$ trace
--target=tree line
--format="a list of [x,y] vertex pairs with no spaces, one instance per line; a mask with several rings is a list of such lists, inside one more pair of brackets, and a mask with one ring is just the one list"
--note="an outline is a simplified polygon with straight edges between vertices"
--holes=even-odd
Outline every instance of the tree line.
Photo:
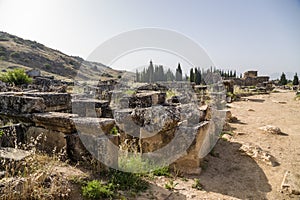
[[140,73],[140,71],[136,70],[136,80],[137,82],[141,82],[152,83],[158,81],[188,81],[193,82],[197,85],[203,84],[204,83],[203,78],[208,72],[215,73],[219,73],[221,77],[226,78],[237,78],[237,75],[236,70],[227,70],[227,71],[214,68],[211,67],[211,68],[205,71],[204,69],[200,69],[199,67],[192,68],[191,67],[189,76],[185,74],[183,77],[183,74],[182,69],[180,63],[178,63],[178,65],[176,69],[175,74],[169,69],[165,70],[163,66],[164,65],[153,65],[153,61],[150,61],[150,63],[148,67],[143,69]]

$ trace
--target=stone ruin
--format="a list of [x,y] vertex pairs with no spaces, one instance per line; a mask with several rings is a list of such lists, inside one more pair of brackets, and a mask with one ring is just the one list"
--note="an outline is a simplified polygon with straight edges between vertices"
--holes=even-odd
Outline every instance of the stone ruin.
[[[105,138],[110,141],[117,147],[129,141],[136,146],[139,153],[153,153],[176,140],[168,154],[175,154],[181,151],[180,156],[171,164],[186,174],[199,174],[201,170],[200,166],[201,158],[200,153],[203,157],[210,150],[212,138],[218,138],[218,134],[211,136],[209,132],[217,133],[220,129],[214,123],[213,113],[221,116],[225,111],[223,106],[214,109],[204,104],[207,101],[219,98],[223,91],[219,92],[213,92],[206,86],[194,86],[193,91],[195,92],[196,106],[190,102],[190,96],[174,95],[167,100],[168,85],[151,84],[138,87],[132,95],[124,94],[118,90],[127,86],[119,84],[114,80],[107,82],[101,82],[96,86],[85,86],[82,94],[70,94],[60,90],[62,87],[66,88],[68,84],[50,78],[37,76],[32,84],[21,91],[8,91],[0,92],[0,120],[3,125],[0,129],[4,134],[0,140],[0,147],[13,147],[18,143],[26,143],[33,137],[37,137],[42,133],[42,138],[37,147],[51,154],[54,148],[59,151],[65,148],[69,159],[73,161],[84,161],[91,156],[91,149],[97,147],[97,159],[111,151],[110,147],[97,144],[86,144],[82,141],[82,137],[97,139]],[[184,83],[177,82],[180,93],[186,90]],[[111,162],[118,164],[118,155],[115,151]],[[114,136],[111,132],[114,127],[118,129],[118,134]],[[94,127],[103,130],[100,134]],[[184,142],[192,138],[188,145]],[[174,87],[174,83],[169,83]],[[8,122],[12,124],[6,126]]]

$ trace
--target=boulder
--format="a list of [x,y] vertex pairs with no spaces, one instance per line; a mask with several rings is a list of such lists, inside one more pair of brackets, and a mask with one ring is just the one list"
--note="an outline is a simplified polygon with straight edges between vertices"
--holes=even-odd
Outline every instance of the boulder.
[[41,71],[38,69],[32,69],[26,72],[26,74],[30,77],[36,77],[41,76]]

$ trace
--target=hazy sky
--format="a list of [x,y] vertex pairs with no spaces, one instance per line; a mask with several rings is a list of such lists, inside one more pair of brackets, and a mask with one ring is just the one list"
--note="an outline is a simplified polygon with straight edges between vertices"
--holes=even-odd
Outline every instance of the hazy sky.
[[[130,0],[108,1],[90,0],[67,1],[59,0],[19,0],[0,0],[0,30],[28,39],[37,41],[50,47],[71,55],[76,55],[86,58],[99,45],[110,38],[123,32],[146,27],[155,27],[173,30],[185,35],[195,41],[204,48],[217,67],[233,68],[241,72],[248,69],[258,69],[263,74],[271,74],[277,72],[300,72],[300,1],[294,0],[209,0],[205,1],[197,0],[193,1],[175,0]],[[123,68],[133,63],[126,63],[129,59],[124,59]],[[168,63],[170,65],[178,62],[175,60]],[[147,64],[149,58],[145,60]]]

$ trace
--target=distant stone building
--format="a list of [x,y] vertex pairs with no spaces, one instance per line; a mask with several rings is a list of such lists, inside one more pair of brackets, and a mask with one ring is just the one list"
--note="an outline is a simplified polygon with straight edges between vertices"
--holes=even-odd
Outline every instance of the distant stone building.
[[256,71],[248,71],[244,72],[244,74],[243,78],[245,79],[248,78],[253,78],[257,77],[258,72]]
[[246,71],[244,74],[243,78],[234,78],[233,80],[235,85],[244,86],[257,86],[265,84],[269,82],[269,76],[258,76],[258,71]]

